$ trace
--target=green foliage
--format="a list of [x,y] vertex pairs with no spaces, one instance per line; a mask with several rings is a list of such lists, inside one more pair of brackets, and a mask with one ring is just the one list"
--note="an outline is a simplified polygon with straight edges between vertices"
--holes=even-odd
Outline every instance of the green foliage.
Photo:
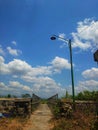
[[31,98],[31,95],[27,93],[26,94],[22,94],[22,98]]
[[41,99],[41,103],[43,104],[47,104],[47,99]]
[[55,117],[57,118],[58,117],[60,112],[60,109],[56,104],[53,108],[53,112]]
[[69,98],[69,94],[67,90],[66,93],[65,98]]
[[8,93],[7,98],[11,98],[11,95],[9,94]]
[[66,91],[65,96],[62,97],[62,99],[66,99],[64,98],[68,99],[71,99],[72,97],[73,96],[69,94],[68,91]]
[[76,97],[74,98],[77,100],[87,100],[98,101],[98,91],[93,91],[91,92],[87,90],[85,91],[78,93]]
[[93,124],[91,130],[98,130],[98,119],[96,119],[96,120]]
[[64,119],[61,119],[60,123],[59,121],[58,124],[51,130],[65,130],[69,129],[70,126],[69,125]]
[[0,98],[18,98],[16,97],[18,96],[9,94],[7,95],[0,95]]
[[[76,95],[75,96],[75,100],[88,100],[97,101],[98,103],[98,91],[91,91],[93,92],[86,90],[82,92],[81,92]],[[67,90],[66,93],[64,97],[61,98],[63,99],[72,99],[72,95],[69,94]]]

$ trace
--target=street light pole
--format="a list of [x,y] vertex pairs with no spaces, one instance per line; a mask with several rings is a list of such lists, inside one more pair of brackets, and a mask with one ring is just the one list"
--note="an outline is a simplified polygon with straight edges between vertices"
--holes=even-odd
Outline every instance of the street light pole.
[[71,74],[72,86],[72,91],[73,103],[73,108],[75,111],[75,97],[74,84],[74,77],[73,68],[73,64],[72,51],[71,39],[70,38],[68,43],[69,45],[70,54],[70,58],[71,70]]
[[73,68],[73,64],[72,51],[71,39],[68,40],[63,38],[56,35],[53,35],[51,38],[51,40],[56,40],[56,38],[58,38],[64,41],[65,42],[67,42],[69,46],[70,58],[71,70],[71,74],[72,88],[72,94],[73,104],[73,108],[75,111],[75,97],[74,84],[74,77]]

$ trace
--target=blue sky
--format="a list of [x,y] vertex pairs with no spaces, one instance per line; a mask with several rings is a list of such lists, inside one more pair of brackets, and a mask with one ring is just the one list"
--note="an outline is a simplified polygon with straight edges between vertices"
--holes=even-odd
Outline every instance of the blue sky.
[[70,93],[72,93],[71,86],[70,65],[68,44],[60,39],[53,41],[50,40],[50,37],[54,34],[66,39],[71,39],[72,41],[73,58],[74,74],[75,89],[75,93],[77,93],[84,90],[88,90],[92,91],[94,90],[98,90],[98,67],[96,63],[93,58],[93,54],[98,48],[98,9],[97,4],[98,6],[98,0],[88,0],[84,1],[78,0],[21,0],[0,0],[0,95],[7,94],[20,95],[24,93],[28,93],[30,94],[34,93],[42,97],[49,97],[57,93],[61,96],[65,94],[66,90]]

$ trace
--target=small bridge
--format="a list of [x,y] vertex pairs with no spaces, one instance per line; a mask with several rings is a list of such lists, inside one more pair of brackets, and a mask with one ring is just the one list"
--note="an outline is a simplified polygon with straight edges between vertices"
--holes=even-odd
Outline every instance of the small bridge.
[[[31,113],[36,110],[38,106],[42,103],[41,100],[42,102],[42,98],[41,98],[35,94],[32,94],[32,98],[0,98],[0,113],[2,113],[6,116],[25,116],[23,117],[29,116],[30,118]],[[87,101],[76,101],[75,104],[76,110],[83,111],[87,111],[87,110],[91,112],[96,112],[98,116],[98,104],[97,102]],[[52,96],[47,99],[47,103],[50,109],[52,110],[53,107],[58,105],[58,100],[59,101],[63,103],[59,104],[59,105],[66,104],[64,105],[69,104],[70,106],[74,106],[73,105],[72,101],[67,101],[65,98],[65,101],[63,101],[59,99],[58,98],[58,94],[56,94]]]

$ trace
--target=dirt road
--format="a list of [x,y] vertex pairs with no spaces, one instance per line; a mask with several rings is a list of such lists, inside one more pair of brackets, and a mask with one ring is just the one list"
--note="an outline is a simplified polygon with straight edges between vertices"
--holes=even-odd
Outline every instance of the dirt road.
[[51,122],[49,122],[52,117],[52,114],[47,104],[40,104],[40,106],[38,108],[31,116],[28,127],[26,130],[50,130],[51,126],[52,127],[50,123]]

